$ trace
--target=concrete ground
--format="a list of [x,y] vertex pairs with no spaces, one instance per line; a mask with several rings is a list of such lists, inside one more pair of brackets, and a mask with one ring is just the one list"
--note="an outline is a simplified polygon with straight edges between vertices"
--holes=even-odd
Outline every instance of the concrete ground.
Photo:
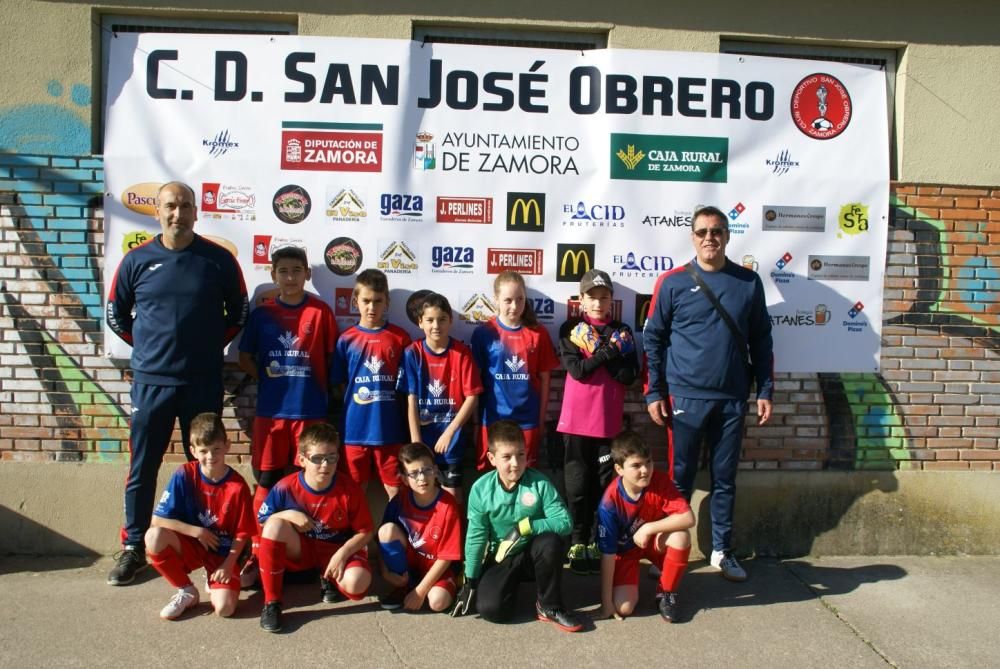
[[[0,558],[0,667],[140,667],[265,666],[436,667],[591,666],[828,668],[833,667],[1000,667],[997,625],[1000,620],[1000,558],[841,557],[788,560],[760,559],[744,561],[751,579],[743,584],[729,584],[702,562],[693,563],[681,587],[686,622],[669,626],[661,621],[652,602],[653,580],[643,577],[641,610],[627,621],[599,620],[582,633],[570,636],[531,617],[532,584],[520,592],[523,611],[511,625],[493,625],[471,616],[455,620],[440,614],[411,614],[382,612],[373,597],[358,603],[318,604],[318,585],[288,585],[285,595],[285,633],[268,635],[258,628],[261,593],[246,590],[234,620],[217,620],[204,602],[175,623],[158,620],[158,611],[171,595],[171,588],[149,570],[137,584],[116,588],[104,584],[111,560]],[[565,572],[564,589],[569,605],[590,610],[597,604],[597,579]]]

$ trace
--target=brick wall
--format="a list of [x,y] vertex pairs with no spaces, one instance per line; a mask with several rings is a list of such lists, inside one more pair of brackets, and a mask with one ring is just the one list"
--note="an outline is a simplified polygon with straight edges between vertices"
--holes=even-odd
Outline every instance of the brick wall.
[[[749,418],[742,467],[758,469],[1000,469],[1000,190],[901,184],[894,186],[885,292],[882,374],[782,374],[776,379],[775,414],[770,425],[759,427]],[[0,154],[0,332],[0,457],[5,460],[120,462],[127,458],[128,372],[125,366],[103,357],[101,318],[103,235],[102,199],[103,173],[100,158]],[[242,372],[228,369],[225,417],[237,457],[248,455],[247,427],[252,417],[254,387],[241,387]],[[632,392],[625,407],[633,426],[662,445],[662,432],[648,421],[640,395]],[[557,407],[562,379],[556,379],[552,406]],[[175,443],[171,460],[182,459]]]

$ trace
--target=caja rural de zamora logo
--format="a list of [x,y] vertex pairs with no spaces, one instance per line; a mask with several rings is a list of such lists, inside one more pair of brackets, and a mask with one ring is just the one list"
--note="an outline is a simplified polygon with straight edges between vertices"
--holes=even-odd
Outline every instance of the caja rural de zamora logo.
[[687,136],[650,135],[621,133],[612,133],[610,140],[610,174],[612,179],[727,183],[728,138]]

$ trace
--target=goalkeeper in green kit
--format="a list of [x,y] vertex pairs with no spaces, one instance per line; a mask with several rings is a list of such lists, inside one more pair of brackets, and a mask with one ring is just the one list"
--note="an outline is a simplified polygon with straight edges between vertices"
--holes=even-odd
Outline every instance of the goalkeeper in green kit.
[[584,626],[576,613],[565,609],[562,604],[561,575],[565,550],[564,537],[570,533],[571,522],[567,511],[554,485],[540,472],[527,467],[523,432],[515,421],[501,419],[490,426],[488,432],[488,459],[495,469],[479,478],[472,487],[468,501],[468,523],[465,546],[465,583],[457,596],[453,617],[470,613],[474,605],[481,617],[492,622],[504,622],[512,617],[515,598],[519,582],[533,578],[537,586],[536,615],[539,620],[551,623],[566,632],[577,632]]

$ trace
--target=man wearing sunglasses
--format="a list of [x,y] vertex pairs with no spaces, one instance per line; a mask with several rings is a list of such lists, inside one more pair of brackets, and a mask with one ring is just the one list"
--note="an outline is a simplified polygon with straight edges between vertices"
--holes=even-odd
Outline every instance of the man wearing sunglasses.
[[735,480],[740,456],[744,422],[751,382],[756,386],[758,424],[767,423],[772,413],[773,363],[771,328],[762,282],[756,273],[728,260],[725,251],[730,237],[727,218],[721,210],[711,206],[699,208],[693,216],[691,236],[696,256],[692,262],[662,275],[657,281],[643,334],[648,370],[645,393],[649,415],[656,424],[668,426],[674,482],[689,502],[694,486],[702,440],[707,442],[710,454],[712,542],[711,564],[731,581],[744,581],[747,574],[732,553],[732,522],[735,503]]

